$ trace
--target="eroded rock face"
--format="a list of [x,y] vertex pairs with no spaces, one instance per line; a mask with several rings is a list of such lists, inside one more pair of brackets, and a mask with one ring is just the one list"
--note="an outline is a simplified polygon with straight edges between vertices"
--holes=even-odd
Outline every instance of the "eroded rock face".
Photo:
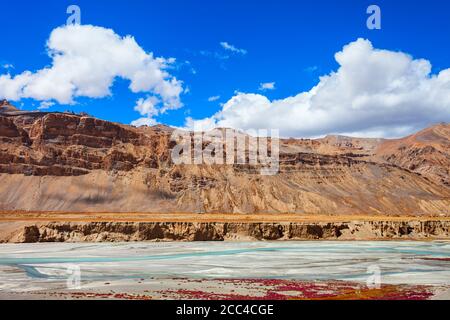
[[30,129],[29,135],[33,141],[37,140],[38,143],[50,142],[54,144],[66,146],[69,145],[80,145],[93,148],[109,148],[118,143],[130,143],[136,145],[140,145],[139,136],[134,130],[127,129],[123,126],[93,118],[78,116],[74,115],[60,114],[48,114],[37,120]]
[[[450,215],[449,156],[449,125],[440,125],[401,140],[363,139],[332,136],[319,140],[293,139],[281,140],[280,173],[274,176],[261,176],[258,168],[251,165],[173,165],[170,154],[174,144],[170,139],[172,129],[163,126],[138,128],[104,121],[87,116],[64,113],[23,112],[4,105],[0,115],[0,210],[76,211],[83,212],[164,212],[261,213],[339,214],[408,215]],[[280,230],[260,230],[269,237],[278,238]],[[199,233],[198,238],[210,236]]]
[[393,140],[386,141],[377,148],[376,156],[383,159],[388,162],[418,173],[435,181],[450,187],[450,125],[446,124],[441,124],[426,129],[403,139]]
[[6,138],[15,138],[20,137],[20,133],[18,129],[12,120],[8,118],[4,117],[0,117],[0,136]]
[[98,242],[109,241],[113,242],[128,241],[221,241],[246,240],[358,240],[365,239],[377,240],[408,239],[412,240],[435,239],[448,239],[450,235],[450,221],[425,221],[393,222],[381,221],[377,222],[314,223],[128,223],[124,222],[58,223],[39,224],[19,227],[8,237],[0,239],[4,242],[26,243],[43,242]]
[[70,114],[50,113],[36,113],[5,115],[0,114],[0,134],[2,153],[0,160],[0,172],[12,174],[21,174],[39,176],[73,176],[87,174],[93,170],[120,171],[130,171],[140,166],[145,167],[157,167],[160,162],[169,161],[168,145],[169,143],[168,136],[153,132],[148,135],[142,133],[134,128],[92,118]]

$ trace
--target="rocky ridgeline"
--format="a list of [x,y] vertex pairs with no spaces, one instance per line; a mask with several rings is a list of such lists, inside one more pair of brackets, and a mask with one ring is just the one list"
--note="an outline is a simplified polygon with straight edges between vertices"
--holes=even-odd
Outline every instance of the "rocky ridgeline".
[[394,222],[390,221],[362,222],[327,223],[146,223],[104,222],[31,224],[19,227],[7,237],[0,238],[2,242],[26,243],[45,242],[91,242],[152,241],[222,241],[245,240],[359,240],[383,240],[406,239],[412,240],[437,239],[448,239],[450,235],[450,221],[424,221]]
[[169,157],[168,148],[169,140],[168,136],[154,131],[149,135],[142,134],[137,129],[93,118],[69,114],[55,113],[43,114],[45,113],[23,114],[0,116],[0,138],[2,150],[0,157],[0,172],[14,174],[20,174],[40,176],[67,176],[88,174],[92,170],[106,170],[129,171],[139,166],[150,167],[157,167],[160,162],[168,161]]

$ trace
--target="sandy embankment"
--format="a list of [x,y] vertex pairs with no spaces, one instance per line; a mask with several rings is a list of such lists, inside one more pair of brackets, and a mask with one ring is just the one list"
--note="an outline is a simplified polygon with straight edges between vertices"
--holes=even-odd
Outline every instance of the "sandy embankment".
[[185,214],[179,213],[167,214],[133,213],[99,213],[93,214],[46,212],[2,212],[0,216],[0,241],[16,243],[45,242],[91,242],[114,241],[214,241],[253,240],[396,240],[400,239],[411,240],[423,240],[450,239],[450,217],[372,216],[357,215],[341,216],[278,214],[274,215],[266,214],[257,215],[217,214]]

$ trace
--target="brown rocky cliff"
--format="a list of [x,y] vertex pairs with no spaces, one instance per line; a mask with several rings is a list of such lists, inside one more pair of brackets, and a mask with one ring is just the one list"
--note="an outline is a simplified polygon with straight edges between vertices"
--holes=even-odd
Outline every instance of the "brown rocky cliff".
[[9,231],[0,235],[0,242],[21,243],[52,242],[102,242],[147,241],[232,241],[267,240],[271,241],[282,240],[422,240],[448,239],[450,235],[450,221],[379,221],[375,222],[349,221],[350,222],[316,223],[192,223],[185,222],[169,223],[128,222],[115,222],[39,223],[35,224],[25,223],[0,223],[0,227]]
[[139,166],[155,167],[161,162],[169,160],[168,135],[155,132],[150,135],[139,133],[137,129],[92,118],[68,114],[51,113],[39,115],[38,113],[34,115],[0,116],[0,138],[2,142],[2,156],[0,160],[0,172],[42,176],[68,176],[86,174],[93,170],[106,170],[129,171]]
[[[410,215],[450,215],[450,189],[448,185],[448,147],[448,136],[421,135],[415,138],[420,142],[421,153],[434,147],[433,157],[425,156],[418,161],[417,155],[402,151],[403,146],[390,141],[333,137],[316,140],[282,140],[280,174],[273,176],[260,176],[258,168],[248,165],[186,165],[174,166],[169,155],[174,144],[170,139],[171,129],[163,126],[138,128],[104,121],[87,116],[61,113],[14,112],[0,114],[0,210],[78,211],[87,212],[187,212],[274,213],[278,212],[339,214]],[[448,126],[444,126],[439,132],[445,131]]]

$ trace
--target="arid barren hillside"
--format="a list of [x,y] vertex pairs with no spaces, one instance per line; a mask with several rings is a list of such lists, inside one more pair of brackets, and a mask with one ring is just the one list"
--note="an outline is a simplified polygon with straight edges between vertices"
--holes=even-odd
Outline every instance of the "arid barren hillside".
[[427,129],[412,136],[400,140],[362,139],[333,136],[315,140],[301,139],[286,139],[281,141],[280,172],[273,176],[262,176],[249,165],[174,165],[170,156],[174,143],[170,139],[172,129],[162,126],[137,128],[96,119],[89,116],[66,113],[21,112],[5,101],[0,105],[0,210],[95,212],[150,212],[235,213],[287,213],[341,215],[450,215],[450,189],[449,182],[450,154],[450,124],[441,124]]

